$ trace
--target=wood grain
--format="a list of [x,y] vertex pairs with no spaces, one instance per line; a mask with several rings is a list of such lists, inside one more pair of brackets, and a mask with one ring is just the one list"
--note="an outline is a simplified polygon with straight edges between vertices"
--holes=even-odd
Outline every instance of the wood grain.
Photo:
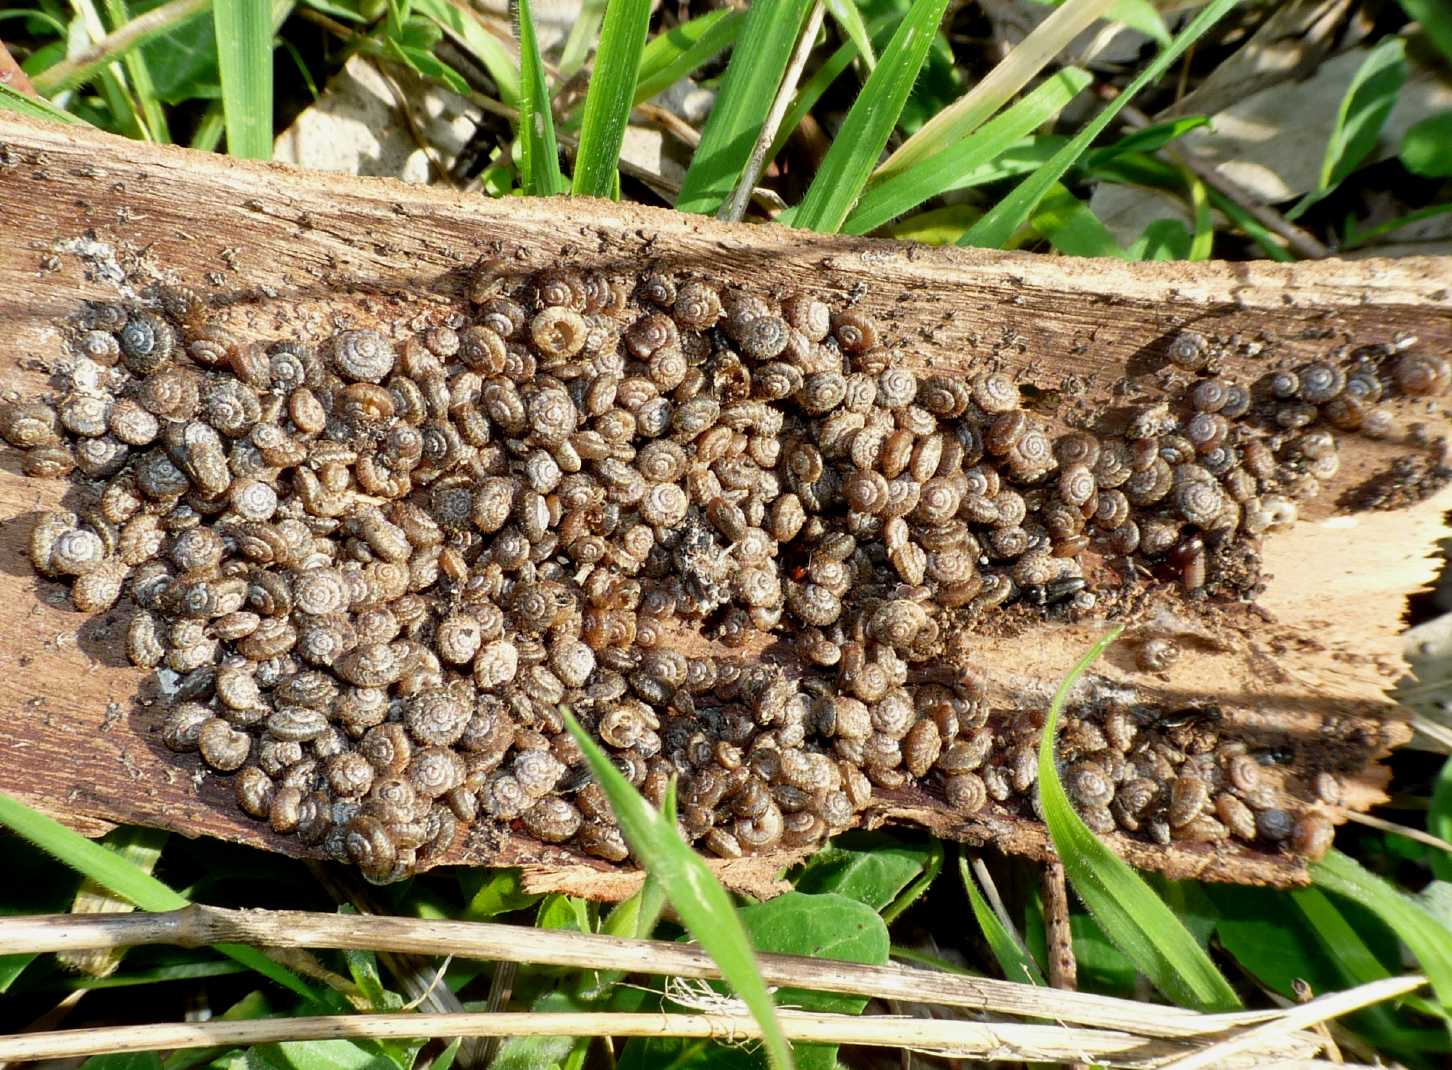
[[[207,294],[230,325],[255,337],[438,318],[478,262],[521,272],[565,260],[628,272],[645,264],[701,272],[769,292],[806,288],[865,307],[883,320],[904,362],[957,372],[1000,367],[1031,389],[1045,418],[1075,421],[1165,388],[1165,340],[1186,326],[1225,342],[1225,374],[1248,382],[1273,365],[1307,359],[1343,342],[1381,342],[1407,332],[1435,351],[1452,353],[1452,263],[1444,259],[1305,263],[1131,263],[926,247],[896,242],[816,236],[769,226],[732,225],[643,207],[581,200],[491,200],[413,186],[248,163],[0,117],[0,389],[30,394],[46,390],[46,370],[66,358],[66,326],[86,299],[144,299],[155,282],[185,283]],[[1428,583],[1451,494],[1402,511],[1343,515],[1336,504],[1343,491],[1381,475],[1406,444],[1347,439],[1340,475],[1294,531],[1267,543],[1268,588],[1258,608],[1193,605],[1168,592],[1129,613],[1131,628],[1177,632],[1188,651],[1172,677],[1140,674],[1127,647],[1111,652],[1094,687],[1129,685],[1148,701],[1218,700],[1244,729],[1312,738],[1335,718],[1372,718],[1390,747],[1407,734],[1384,690],[1403,671],[1397,641],[1408,596]],[[0,467],[0,721],[0,787],[90,833],[130,821],[300,853],[295,839],[278,839],[234,811],[227,783],[168,753],[157,741],[157,711],[121,650],[127,607],[87,622],[68,608],[63,587],[34,577],[23,551],[36,512],[56,505],[65,485],[21,478],[12,454]],[[1004,626],[961,639],[962,654],[989,672],[994,701],[1010,708],[1041,702],[1103,623]],[[639,879],[514,836],[479,832],[456,853],[459,861],[525,865],[532,884],[619,897]],[[955,818],[924,792],[884,796],[868,823],[909,819],[954,837],[1040,855],[1047,849],[1038,824],[1003,817]],[[1151,849],[1116,836],[1116,845],[1135,862],[1177,874],[1286,883],[1304,879],[1300,866],[1276,856],[1198,848]],[[728,881],[763,893],[781,857],[727,866]],[[1376,803],[1382,777],[1372,768],[1348,793],[1347,806]],[[1445,428],[1447,410],[1426,404],[1403,418]]]

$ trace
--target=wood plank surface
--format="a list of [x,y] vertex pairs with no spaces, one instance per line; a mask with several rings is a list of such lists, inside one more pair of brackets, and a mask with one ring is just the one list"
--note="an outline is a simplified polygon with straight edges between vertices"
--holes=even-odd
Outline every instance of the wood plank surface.
[[[1300,263],[1132,263],[927,247],[898,242],[811,235],[772,226],[732,225],[639,206],[580,200],[493,200],[434,189],[261,165],[0,116],[0,391],[44,393],[48,369],[65,358],[67,325],[87,299],[145,299],[155,282],[189,285],[210,297],[224,322],[255,338],[437,316],[478,263],[519,272],[564,261],[627,273],[647,266],[695,271],[765,292],[811,289],[838,303],[853,301],[880,318],[905,362],[958,372],[1004,369],[1033,391],[1045,419],[1077,421],[1172,385],[1163,351],[1169,337],[1189,326],[1221,344],[1225,375],[1248,383],[1269,368],[1317,357],[1341,343],[1381,343],[1409,333],[1434,352],[1452,353],[1452,263],[1444,259]],[[1111,652],[1092,687],[1125,686],[1147,702],[1218,701],[1245,731],[1313,738],[1351,717],[1377,723],[1386,747],[1406,739],[1400,713],[1383,692],[1403,670],[1397,640],[1409,596],[1429,582],[1452,493],[1397,511],[1348,513],[1339,502],[1415,448],[1405,434],[1384,441],[1345,438],[1341,473],[1293,531],[1267,540],[1268,588],[1255,607],[1192,604],[1169,590],[1127,614],[1131,635],[1175,634],[1186,652],[1173,673],[1154,677],[1135,667],[1132,642]],[[34,576],[24,549],[36,512],[55,506],[66,484],[22,478],[13,451],[0,464],[0,787],[91,834],[118,822],[140,823],[302,853],[296,839],[275,837],[234,809],[228,784],[159,744],[157,706],[122,651],[127,605],[89,622],[69,608],[64,586]],[[1012,708],[1039,704],[1105,623],[1049,624],[1023,619],[960,638],[961,655],[986,671],[993,701]],[[626,895],[637,878],[509,834],[475,832],[453,860],[527,865],[533,886]],[[912,820],[954,837],[1042,855],[1042,827],[1017,818],[954,818],[923,791],[883,795],[868,821]],[[1135,862],[1179,874],[1288,883],[1304,878],[1302,867],[1283,857],[1202,847],[1151,848],[1116,835],[1116,846]],[[728,865],[725,876],[739,887],[766,892],[780,855]],[[1402,424],[1446,431],[1446,400],[1401,405]],[[1374,767],[1347,789],[1346,805],[1365,808],[1379,799],[1382,776]]]

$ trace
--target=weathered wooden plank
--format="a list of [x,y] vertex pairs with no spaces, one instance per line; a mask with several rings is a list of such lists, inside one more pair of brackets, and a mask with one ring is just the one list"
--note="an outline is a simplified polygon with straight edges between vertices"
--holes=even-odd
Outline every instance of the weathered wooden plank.
[[[1165,339],[1186,326],[1226,342],[1225,374],[1249,381],[1273,361],[1309,359],[1342,342],[1380,342],[1408,332],[1438,352],[1452,352],[1452,263],[1434,258],[1379,262],[1139,264],[923,247],[902,243],[808,235],[773,227],[732,225],[636,206],[587,201],[490,200],[412,186],[252,164],[0,117],[0,390],[34,393],[45,389],[45,369],[65,354],[64,325],[86,299],[141,295],[154,280],[184,283],[213,296],[226,322],[256,337],[407,318],[453,296],[479,260],[520,272],[565,260],[624,271],[645,265],[699,271],[766,291],[806,288],[861,304],[882,319],[906,361],[959,371],[1000,367],[1037,392],[1044,417],[1075,420],[1163,386]],[[1159,701],[1218,700],[1246,730],[1315,735],[1330,718],[1357,716],[1385,722],[1388,745],[1405,734],[1383,690],[1402,670],[1396,640],[1407,598],[1432,575],[1430,552],[1452,498],[1447,493],[1398,512],[1343,514],[1336,505],[1341,493],[1383,473],[1404,442],[1345,441],[1341,474],[1294,532],[1269,540],[1263,608],[1192,606],[1170,593],[1130,615],[1133,628],[1179,632],[1187,652],[1173,675],[1155,679],[1136,669],[1130,649],[1110,653],[1103,676]],[[23,479],[11,455],[0,468],[0,693],[0,786],[91,833],[125,820],[296,851],[300,848],[236,814],[226,783],[165,751],[156,738],[157,718],[120,648],[127,608],[81,626],[60,585],[34,578],[24,554],[33,514],[56,504],[64,485]],[[1008,623],[962,638],[962,655],[988,671],[995,702],[1018,707],[1026,694],[1042,696],[1103,626]],[[481,833],[459,852],[462,860],[539,864],[530,877],[541,885],[621,895],[633,880],[515,837],[493,840]],[[954,820],[923,793],[883,799],[874,820],[912,819],[951,835],[1038,854],[1044,847],[1041,827],[1017,819]],[[1119,842],[1131,859],[1178,873],[1277,881],[1297,880],[1299,868],[1278,858],[1181,847],[1168,851]],[[740,863],[732,880],[761,890],[779,858]],[[1375,770],[1349,791],[1348,805],[1367,806],[1379,796]],[[1435,426],[1448,416],[1434,405],[1412,415]]]

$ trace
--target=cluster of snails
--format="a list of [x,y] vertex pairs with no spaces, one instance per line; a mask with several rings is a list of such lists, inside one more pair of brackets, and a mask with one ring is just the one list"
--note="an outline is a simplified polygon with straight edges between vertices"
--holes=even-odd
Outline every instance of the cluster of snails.
[[[721,857],[818,842],[853,822],[875,790],[922,783],[959,812],[1029,804],[1017,722],[992,722],[972,674],[942,669],[946,641],[998,606],[1092,607],[1083,564],[1091,556],[1119,564],[1123,579],[1169,573],[1187,589],[1245,594],[1256,574],[1231,562],[1336,470],[1336,440],[1316,422],[1384,434],[1376,402],[1384,390],[1423,396],[1447,390],[1447,362],[1395,349],[1305,366],[1246,388],[1213,376],[1208,342],[1188,331],[1171,342],[1170,359],[1197,380],[1106,433],[1050,433],[1006,374],[920,375],[896,359],[871,318],[800,293],[779,300],[657,271],[626,279],[562,267],[522,279],[480,273],[462,302],[430,328],[342,329],[321,343],[244,341],[213,322],[205,303],[189,291],[162,291],[153,307],[93,306],[73,333],[75,356],[56,402],[15,401],[0,420],[28,475],[72,478],[80,505],[43,515],[31,534],[31,561],[42,575],[68,580],[77,610],[102,613],[126,593],[135,607],[125,645],[134,664],[159,671],[170,702],[161,737],[231,778],[241,810],[386,882],[439,858],[468,826],[489,821],[614,862],[629,856],[608,805],[561,720],[567,706],[653,802],[678,775],[682,830]],[[1318,817],[1299,822],[1246,782],[1230,743],[1195,751],[1146,728],[1135,751],[1104,721],[1097,748],[1070,742],[1073,793],[1096,823],[1155,838],[1216,839],[1215,830],[1308,853],[1324,848]]]

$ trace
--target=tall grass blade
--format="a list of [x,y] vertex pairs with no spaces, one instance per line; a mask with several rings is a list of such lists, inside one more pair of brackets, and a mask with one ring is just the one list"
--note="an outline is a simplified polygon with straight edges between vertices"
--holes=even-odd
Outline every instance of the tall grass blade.
[[925,161],[960,141],[984,122],[1051,62],[1073,38],[1112,7],[1115,0],[1068,0],[1040,24],[978,83],[954,103],[927,122],[901,145],[878,169],[875,179],[880,179]]
[[679,836],[673,815],[657,812],[631,785],[567,709],[562,712],[567,726],[581,749],[598,783],[609,799],[622,832],[642,865],[654,876],[690,933],[711,957],[762,1027],[763,1041],[771,1065],[778,1070],[793,1066],[790,1048],[781,1029],[772,999],[757,967],[747,934],[729,897],[705,863]]
[[967,176],[1002,155],[1007,149],[1060,112],[1093,78],[1080,68],[1068,67],[1056,73],[1029,94],[969,136],[926,161],[894,173],[882,181],[870,185],[842,228],[845,233],[864,235],[915,208],[928,199],[954,188]]
[[1452,931],[1412,900],[1341,852],[1333,850],[1322,859],[1311,864],[1310,869],[1314,883],[1321,888],[1347,898],[1370,910],[1396,932],[1419,962],[1444,1010],[1452,1011]]
[[825,0],[826,9],[862,58],[865,66],[869,72],[876,68],[877,60],[867,25],[855,0]]
[[254,0],[214,0],[213,12],[227,140],[227,154],[236,157],[260,160],[270,159],[273,141],[273,104],[272,5]]
[[551,98],[538,46],[529,0],[512,0],[512,9],[521,56],[521,93],[519,101],[520,184],[526,195],[551,196],[563,193],[566,186],[559,165],[558,150],[551,107]]
[[635,103],[639,104],[686,77],[736,42],[745,19],[745,12],[721,9],[707,13],[655,36],[648,41],[643,51],[636,84]]
[[715,102],[683,181],[675,208],[682,211],[707,214],[716,212],[734,187],[749,158],[764,119],[780,85],[811,0],[777,0],[750,5]]
[[[188,900],[154,877],[117,854],[89,840],[52,819],[31,809],[5,793],[0,792],[0,823],[96,883],[145,910],[156,912],[178,910],[189,905]],[[320,996],[288,970],[278,965],[254,948],[229,944],[217,944],[215,949],[305,998],[318,1003]]]
[[947,0],[915,0],[847,115],[796,213],[793,226],[832,234],[840,230],[869,177],[898,120],[931,45],[947,5]]
[[1092,646],[1064,679],[1051,702],[1040,745],[1038,765],[1039,796],[1044,819],[1070,884],[1109,938],[1161,992],[1181,1004],[1208,1011],[1228,1010],[1241,1005],[1234,991],[1187,929],[1145,882],[1088,828],[1073,808],[1058,777],[1054,751],[1057,723],[1076,680],[1123,631],[1119,624]]
[[1004,924],[989,904],[970,871],[967,859],[960,856],[959,861],[960,876],[969,899],[974,916],[1007,980],[1040,985],[1046,983],[1037,964],[1016,936]]
[[602,21],[605,13],[607,0],[584,0],[579,9],[579,13],[568,34],[558,66],[558,75],[561,80],[569,79],[584,66],[592,48],[600,37]]
[[[149,68],[141,50],[128,50],[123,60],[128,79],[136,96],[141,116],[146,125],[153,140],[163,143],[171,143],[170,132],[162,104],[157,96]],[[107,19],[113,31],[120,29],[132,19],[124,0],[105,0]]]
[[965,234],[960,244],[1000,249],[1030,216],[1040,200],[1080,157],[1093,141],[1137,94],[1142,89],[1156,80],[1195,42],[1236,5],[1237,0],[1214,0],[1200,10],[1186,27],[1122,93],[1107,105],[1058,153],[999,202]]
[[20,93],[4,83],[0,83],[0,110],[13,112],[29,118],[56,121],[61,123],[86,125],[82,119],[53,104],[41,97],[33,97]]
[[587,94],[572,187],[574,195],[604,198],[618,197],[618,164],[625,131],[633,103],[640,63],[650,16],[650,0],[610,0],[606,10],[599,44]]

